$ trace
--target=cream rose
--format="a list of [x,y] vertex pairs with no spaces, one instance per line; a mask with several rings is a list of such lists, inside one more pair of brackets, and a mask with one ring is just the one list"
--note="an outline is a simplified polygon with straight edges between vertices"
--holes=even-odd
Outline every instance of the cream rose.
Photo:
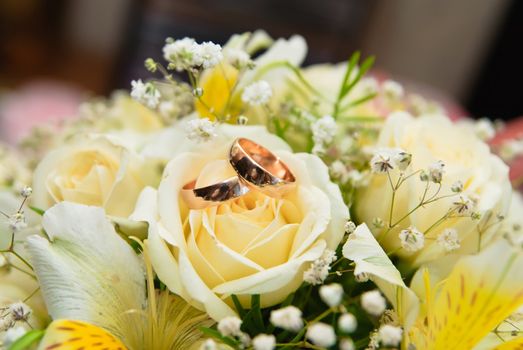
[[133,210],[140,191],[154,180],[149,174],[150,171],[142,159],[113,139],[100,135],[85,135],[50,152],[44,157],[35,170],[33,182],[33,205],[42,209],[46,209],[59,202],[64,201],[103,207],[110,216],[127,217]]
[[[416,119],[402,111],[391,115],[383,126],[375,148],[399,148],[412,154],[412,162],[406,174],[417,170],[426,169],[435,162],[442,161],[445,165],[440,189],[438,195],[447,197],[419,208],[401,222],[393,229],[386,233],[390,215],[392,196],[391,186],[387,174],[375,174],[371,177],[369,185],[359,190],[355,202],[355,215],[358,221],[367,223],[387,252],[395,252],[401,257],[408,260],[415,266],[425,262],[437,259],[449,252],[438,238],[445,230],[450,229],[457,233],[459,249],[452,251],[460,253],[474,252],[488,243],[499,227],[496,223],[496,214],[505,214],[510,202],[511,186],[508,177],[508,167],[496,156],[492,154],[488,146],[483,142],[468,128],[453,124],[447,117],[439,115],[423,116]],[[391,222],[396,223],[419,203],[425,190],[427,182],[421,181],[418,173],[403,183],[396,193]],[[399,235],[400,231],[412,227],[424,234],[424,244],[422,249],[414,252],[401,248]],[[464,199],[470,200],[469,204],[476,202],[472,211],[483,214],[483,219],[477,221],[467,217],[445,219],[437,223],[447,212]],[[436,193],[439,185],[431,182],[426,199]],[[459,180],[463,185],[463,193],[453,193],[452,188]],[[383,220],[385,227],[381,229],[372,224],[375,217]],[[399,171],[395,169],[390,173],[394,184]],[[484,225],[491,212],[489,223]],[[481,238],[477,231],[481,231]]]
[[[207,311],[211,317],[217,320],[234,313],[230,295],[235,294],[245,306],[249,305],[251,295],[260,293],[262,306],[269,306],[281,301],[302,283],[304,270],[310,262],[321,256],[326,248],[335,249],[344,235],[344,224],[350,213],[343,202],[339,188],[330,181],[327,168],[320,159],[309,154],[293,154],[282,140],[267,132],[265,128],[223,125],[218,129],[219,137],[209,143],[198,145],[174,156],[165,169],[164,176],[158,189],[147,188],[142,193],[135,212],[130,218],[149,221],[149,232],[148,245],[153,265],[159,277],[171,291],[180,295],[195,307]],[[197,187],[217,182],[235,174],[227,160],[229,149],[234,139],[241,136],[252,139],[271,150],[283,159],[297,177],[297,188],[279,200],[253,191],[243,197],[203,210],[189,210],[180,197],[180,191],[184,184],[197,178]]]

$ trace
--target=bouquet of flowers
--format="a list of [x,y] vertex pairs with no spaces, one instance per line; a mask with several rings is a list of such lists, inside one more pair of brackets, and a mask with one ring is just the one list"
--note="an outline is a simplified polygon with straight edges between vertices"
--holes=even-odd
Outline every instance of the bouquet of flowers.
[[0,155],[0,349],[81,350],[270,349],[522,349],[523,316],[523,201],[509,181],[509,168],[496,153],[508,158],[523,153],[520,140],[493,145],[488,142],[502,126],[488,121],[450,120],[444,106],[405,89],[395,81],[377,79],[369,72],[374,60],[354,53],[347,62],[300,67],[308,49],[302,36],[274,40],[262,31],[235,35],[222,47],[211,42],[199,43],[190,38],[166,39],[162,60],[148,59],[144,62],[152,79],[133,81],[131,93],[119,92],[107,100],[94,100],[81,106],[77,119],[37,128],[16,148],[1,146]]

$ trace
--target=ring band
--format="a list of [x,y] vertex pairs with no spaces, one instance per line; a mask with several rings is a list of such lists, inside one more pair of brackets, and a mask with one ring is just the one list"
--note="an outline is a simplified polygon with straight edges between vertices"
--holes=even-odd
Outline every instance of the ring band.
[[296,179],[292,172],[280,158],[264,147],[246,138],[238,138],[233,143],[230,150],[229,161],[241,179],[245,181],[247,185],[272,197],[279,197],[294,187]]
[[224,202],[244,195],[249,192],[249,188],[243,184],[237,176],[235,176],[221,182],[208,186],[197,188],[195,188],[196,180],[191,181],[184,186],[181,191],[181,195],[184,200],[190,209],[203,209],[209,207],[218,205]]

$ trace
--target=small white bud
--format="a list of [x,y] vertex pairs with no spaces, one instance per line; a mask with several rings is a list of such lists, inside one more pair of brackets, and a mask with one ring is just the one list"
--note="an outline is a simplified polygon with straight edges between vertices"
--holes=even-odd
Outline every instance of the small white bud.
[[386,307],[386,301],[378,290],[372,290],[374,291],[369,291],[362,294],[361,299],[361,304],[364,310],[370,314],[374,316],[379,316],[385,311]]
[[379,338],[381,342],[384,346],[390,346],[395,347],[399,345],[402,339],[402,335],[403,331],[400,327],[397,327],[389,325],[383,325],[378,329]]
[[242,115],[240,115],[237,120],[237,124],[240,125],[246,125],[248,122],[248,118],[246,116]]
[[460,248],[460,241],[457,230],[452,228],[448,228],[444,230],[438,235],[437,239],[437,243],[440,245],[448,252],[455,250]]
[[328,306],[333,307],[337,306],[341,303],[343,296],[343,292],[344,294],[343,287],[337,283],[333,283],[328,285],[324,285],[320,287],[319,292],[320,297]]
[[355,350],[355,345],[352,339],[348,338],[344,338],[340,340],[339,347],[340,350]]
[[428,173],[430,180],[431,181],[435,183],[441,183],[444,171],[444,167],[445,165],[442,161],[438,161],[433,163],[428,167]]
[[363,273],[354,274],[355,280],[359,283],[363,283],[369,281],[370,276],[365,272],[361,272]]
[[224,336],[238,336],[242,333],[240,329],[242,322],[242,320],[237,317],[233,316],[229,316],[224,318],[220,320],[217,327],[219,332]]
[[345,232],[346,234],[350,234],[354,232],[356,228],[356,226],[354,222],[350,220],[349,220],[344,224]]
[[399,83],[395,81],[391,80],[386,80],[382,85],[383,91],[386,97],[391,100],[397,100],[401,99],[404,95],[404,91],[403,86]]
[[288,306],[283,308],[271,311],[270,317],[270,321],[274,326],[279,327],[286,330],[294,332],[299,332],[303,328],[302,311],[294,306]]
[[351,333],[355,331],[357,327],[357,320],[355,316],[353,314],[349,313],[343,313],[338,320],[338,327],[342,332],[347,333]]
[[28,321],[29,318],[32,312],[32,309],[26,304],[22,302],[18,302],[16,303],[10,304],[8,307],[9,312],[11,316],[15,322],[22,321]]
[[469,196],[465,195],[460,195],[459,199],[454,202],[453,203],[453,208],[457,213],[462,215],[466,215],[471,213],[475,207],[475,203]]
[[412,154],[400,150],[396,155],[395,154],[394,160],[397,166],[401,171],[405,171],[411,163],[412,159]]
[[206,339],[200,347],[200,350],[216,350],[218,349],[217,345],[215,341],[211,339]]
[[319,323],[312,324],[307,330],[306,334],[306,338],[314,344],[318,346],[327,348],[334,345],[336,342],[336,335],[332,326],[324,323],[318,322]]
[[260,334],[252,339],[252,343],[254,350],[271,350],[275,349],[276,345],[276,339],[274,335]]
[[195,97],[199,97],[203,96],[203,88],[199,87],[198,87],[194,89],[193,90],[193,94]]
[[33,189],[31,187],[27,186],[26,186],[20,191],[20,195],[25,198],[27,198],[31,196],[33,192]]
[[451,185],[451,191],[455,193],[459,193],[463,191],[464,187],[464,185],[462,181],[459,180],[457,181]]
[[423,233],[419,231],[414,227],[410,227],[407,229],[403,229],[399,234],[399,238],[401,242],[401,246],[407,251],[411,252],[415,252],[422,249],[424,246],[424,237]]
[[21,211],[14,214],[9,217],[8,222],[9,227],[12,231],[17,232],[24,229],[28,227],[25,217],[24,213]]

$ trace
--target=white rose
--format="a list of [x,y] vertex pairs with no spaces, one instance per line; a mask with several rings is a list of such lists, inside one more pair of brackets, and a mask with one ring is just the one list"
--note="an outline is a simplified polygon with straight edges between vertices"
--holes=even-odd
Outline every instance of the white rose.
[[[390,216],[392,192],[387,174],[372,174],[369,185],[359,190],[355,203],[355,215],[360,222],[372,223],[375,217],[384,220],[384,228],[373,228],[373,232],[386,251],[395,252],[401,257],[408,260],[416,266],[422,263],[436,259],[447,253],[445,247],[437,242],[438,235],[446,229],[457,229],[461,247],[457,252],[464,253],[477,251],[479,245],[483,246],[489,242],[499,227],[493,225],[479,236],[477,229],[484,226],[488,211],[492,213],[488,226],[496,222],[496,215],[505,213],[510,202],[511,188],[508,176],[508,167],[496,156],[492,154],[487,144],[482,141],[468,128],[456,125],[444,116],[434,115],[415,118],[402,111],[391,115],[384,124],[375,148],[398,148],[412,154],[412,162],[405,175],[417,170],[426,169],[439,160],[444,163],[441,188],[436,196],[447,197],[419,208],[387,233],[389,221],[395,223],[418,205],[428,183],[420,180],[419,175],[413,175],[397,189],[391,221]],[[472,210],[484,215],[484,220],[473,220],[469,217],[452,218],[436,223],[460,200],[460,196],[472,199],[476,202]],[[400,248],[399,231],[409,227],[414,227],[425,234],[424,248],[416,252],[410,252]],[[460,181],[464,185],[462,195],[452,192],[453,185]],[[426,198],[433,196],[438,190],[438,184],[431,182]],[[396,169],[389,172],[394,184],[400,171]]]
[[[208,312],[211,317],[217,320],[234,314],[230,294],[236,294],[244,306],[248,307],[251,295],[260,293],[262,306],[266,307],[280,302],[302,283],[303,271],[308,267],[308,263],[320,257],[327,246],[333,250],[339,243],[344,233],[344,224],[350,213],[343,202],[339,188],[330,181],[327,168],[320,159],[309,154],[293,154],[283,141],[260,127],[222,125],[217,131],[218,135],[212,142],[198,145],[194,144],[193,149],[175,155],[165,169],[164,176],[158,190],[147,188],[142,193],[135,213],[130,218],[149,221],[149,234],[148,245],[153,265],[159,277],[170,290],[180,295],[193,305]],[[271,198],[254,190],[243,197],[203,210],[189,210],[179,195],[181,188],[190,181],[197,179],[198,186],[217,182],[235,174],[227,159],[230,146],[236,137],[246,137],[268,148],[283,159],[296,176],[297,188],[280,199]]]
[[144,187],[154,181],[151,171],[141,159],[128,149],[105,136],[99,135],[85,135],[50,152],[44,157],[37,167],[34,174],[32,204],[40,209],[46,209],[59,202],[66,201],[95,206],[103,207],[110,216],[126,217],[132,212],[139,194]]

